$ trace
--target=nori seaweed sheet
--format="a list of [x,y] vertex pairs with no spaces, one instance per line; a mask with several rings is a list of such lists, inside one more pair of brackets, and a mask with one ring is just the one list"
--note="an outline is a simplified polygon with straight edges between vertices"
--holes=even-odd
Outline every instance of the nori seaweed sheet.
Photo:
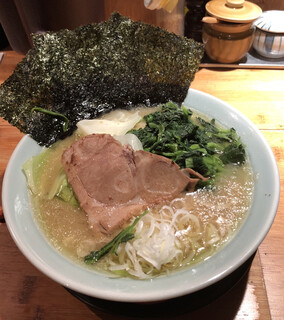
[[[57,32],[48,32],[43,34],[33,35],[33,47],[27,54],[23,61],[18,64],[14,72],[0,87],[0,115],[21,131],[30,135],[41,145],[49,146],[56,141],[70,135],[76,128],[76,123],[83,119],[91,119],[117,108],[131,108],[140,104],[148,106],[172,100],[177,103],[182,103],[198,68],[199,64],[204,52],[204,46],[200,43],[193,40],[178,36],[160,28],[141,22],[135,22],[114,12],[108,21],[79,27],[73,31],[65,29]],[[47,109],[65,115],[69,120],[69,128],[65,133],[62,126],[62,118],[52,116],[38,112],[30,113],[34,107]]]

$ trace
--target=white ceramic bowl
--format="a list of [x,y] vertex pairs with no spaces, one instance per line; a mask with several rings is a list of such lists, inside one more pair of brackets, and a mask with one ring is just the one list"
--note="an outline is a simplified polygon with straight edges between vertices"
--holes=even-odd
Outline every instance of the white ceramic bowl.
[[268,144],[256,127],[245,117],[234,108],[214,97],[198,91],[190,89],[185,103],[205,114],[218,120],[226,127],[234,127],[247,147],[248,156],[251,162],[256,179],[255,190],[252,207],[246,220],[241,228],[232,240],[220,251],[204,262],[184,270],[179,271],[168,276],[159,277],[152,280],[137,280],[122,278],[114,279],[89,270],[70,261],[59,253],[48,243],[35,222],[30,207],[25,178],[21,170],[22,164],[33,155],[37,154],[42,149],[28,136],[24,137],[16,148],[8,164],[4,178],[2,199],[6,222],[14,241],[22,252],[32,264],[49,277],[66,287],[89,296],[108,300],[126,302],[152,302],[176,297],[195,292],[217,282],[230,274],[252,256],[268,232],[273,221],[277,210],[280,190],[279,176],[276,161]]
[[284,58],[284,11],[278,10],[272,10],[264,12],[263,13],[260,18],[257,19],[254,24],[256,28],[255,35],[253,43],[253,47],[258,54],[267,58]]

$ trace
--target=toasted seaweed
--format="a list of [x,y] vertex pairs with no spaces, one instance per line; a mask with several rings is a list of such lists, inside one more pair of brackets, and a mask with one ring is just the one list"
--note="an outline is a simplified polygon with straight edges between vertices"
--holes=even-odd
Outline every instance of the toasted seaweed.
[[[108,21],[100,23],[82,26],[72,31],[66,29],[56,32],[33,35],[33,47],[27,54],[23,61],[19,63],[14,72],[0,87],[0,115],[23,132],[31,135],[39,144],[48,146],[57,140],[68,136],[75,130],[77,122],[83,119],[91,119],[117,108],[131,108],[141,104],[147,106],[172,100],[177,103],[182,103],[197,70],[204,51],[203,45],[193,40],[182,37],[142,22],[136,22],[122,16],[118,13],[113,13]],[[32,112],[33,108],[46,109],[64,116],[60,117],[52,116],[46,113]],[[63,117],[69,118],[69,126],[67,130],[63,130]]]

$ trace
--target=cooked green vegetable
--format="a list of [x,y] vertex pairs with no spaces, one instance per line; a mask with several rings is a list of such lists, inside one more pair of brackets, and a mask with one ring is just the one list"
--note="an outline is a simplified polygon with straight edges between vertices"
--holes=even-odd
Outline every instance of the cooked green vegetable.
[[68,203],[73,206],[79,207],[79,203],[76,197],[75,193],[72,188],[67,179],[65,172],[63,173],[62,174],[62,180],[60,181],[58,181],[58,183],[54,185],[56,191],[54,196],[56,196],[60,199],[67,203]]
[[38,155],[32,157],[23,164],[23,171],[26,177],[27,181],[27,185],[29,189],[33,194],[38,195],[45,193],[42,185],[40,182],[40,178],[44,171],[44,168],[46,164],[51,156],[52,155],[48,148],[46,149],[38,154]]
[[68,118],[63,115],[63,114],[56,112],[51,111],[43,108],[35,107],[31,110],[31,113],[35,112],[35,111],[44,113],[45,114],[49,115],[53,117],[62,118],[64,122],[63,125],[63,132],[65,132],[67,131],[69,126],[69,122]]
[[[141,22],[133,21],[114,12],[108,21],[79,27],[73,31],[69,30],[33,35],[33,47],[11,75],[0,88],[0,115],[22,131],[29,134],[41,145],[50,145],[56,141],[70,135],[76,128],[76,124],[79,120],[96,118],[103,113],[108,112],[116,108],[130,108],[139,104],[143,104],[147,106],[172,100],[180,103],[184,100],[191,82],[197,70],[204,51],[204,46],[196,41],[175,35],[164,30]],[[51,111],[49,112],[30,112],[34,108]],[[69,120],[69,126],[65,131],[66,118]],[[51,116],[52,112],[63,116]]]
[[223,169],[224,165],[229,163],[238,164],[242,164],[245,160],[245,149],[233,128],[229,129],[223,129],[216,126],[214,119],[208,122],[201,118],[192,119],[192,111],[183,107],[180,108],[176,103],[169,102],[161,106],[161,110],[144,117],[146,123],[145,127],[137,130],[131,130],[141,141],[145,151],[149,151],[169,158],[176,163],[182,168],[192,168],[206,177],[213,178],[207,181],[211,184],[214,179]]
[[102,258],[104,256],[110,252],[117,254],[117,249],[120,243],[126,242],[134,238],[134,235],[135,227],[141,218],[146,215],[148,212],[146,209],[143,214],[136,218],[133,223],[124,229],[111,241],[99,250],[97,251],[92,251],[89,255],[85,256],[84,260],[86,264],[92,264],[96,262]]
[[54,155],[54,151],[52,147],[45,149],[37,155],[31,158],[23,164],[23,171],[26,177],[28,187],[33,194],[43,197],[50,200],[56,197],[73,206],[79,207],[79,203],[73,190],[71,186],[68,182],[66,174],[62,167],[58,168],[58,173],[55,179],[50,183],[46,184],[42,184],[42,175],[44,175],[47,169],[47,165],[49,161]]
[[245,152],[244,147],[240,141],[238,140],[236,141],[234,141],[225,148],[222,155],[220,157],[224,164],[231,163],[242,163],[244,162],[244,158]]

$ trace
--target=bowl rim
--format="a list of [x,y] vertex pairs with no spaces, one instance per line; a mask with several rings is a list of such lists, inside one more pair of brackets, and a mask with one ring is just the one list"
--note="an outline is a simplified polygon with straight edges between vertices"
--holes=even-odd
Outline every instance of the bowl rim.
[[[22,180],[18,181],[22,169],[16,168],[26,160],[18,155],[23,155],[28,158],[32,155],[23,153],[28,146],[35,155],[41,148],[28,136],[24,136],[15,149],[7,166],[3,181],[2,200],[6,224],[13,239],[20,250],[32,264],[44,274],[58,283],[74,291],[93,297],[107,300],[125,302],[156,302],[181,296],[198,291],[215,283],[233,272],[253,255],[268,232],[274,220],[278,206],[280,194],[280,181],[278,167],[272,151],[267,141],[253,123],[239,111],[220,99],[206,93],[193,89],[189,89],[189,93],[185,100],[185,104],[204,113],[213,118],[215,113],[221,114],[225,111],[226,119],[222,124],[226,126],[233,121],[237,126],[236,130],[252,147],[256,140],[258,145],[256,150],[266,151],[261,156],[262,161],[267,162],[265,167],[257,163],[258,182],[264,179],[266,183],[257,183],[256,187],[261,191],[260,195],[256,194],[253,204],[253,210],[248,216],[240,229],[227,245],[203,263],[172,273],[168,276],[163,276],[148,280],[139,280],[120,278],[111,278],[92,271],[75,263],[64,257],[49,244],[39,229],[31,214],[27,197],[27,190],[21,190]],[[241,245],[244,236],[251,237],[252,229],[256,229],[255,234],[248,247]],[[256,221],[255,216],[262,210],[268,211]],[[258,204],[258,200],[265,199],[264,206]],[[201,111],[198,104],[201,100],[204,105]],[[249,154],[250,161],[257,156]],[[44,254],[48,252],[48,260]],[[221,121],[217,116],[216,120]],[[205,108],[209,112],[204,112]]]

